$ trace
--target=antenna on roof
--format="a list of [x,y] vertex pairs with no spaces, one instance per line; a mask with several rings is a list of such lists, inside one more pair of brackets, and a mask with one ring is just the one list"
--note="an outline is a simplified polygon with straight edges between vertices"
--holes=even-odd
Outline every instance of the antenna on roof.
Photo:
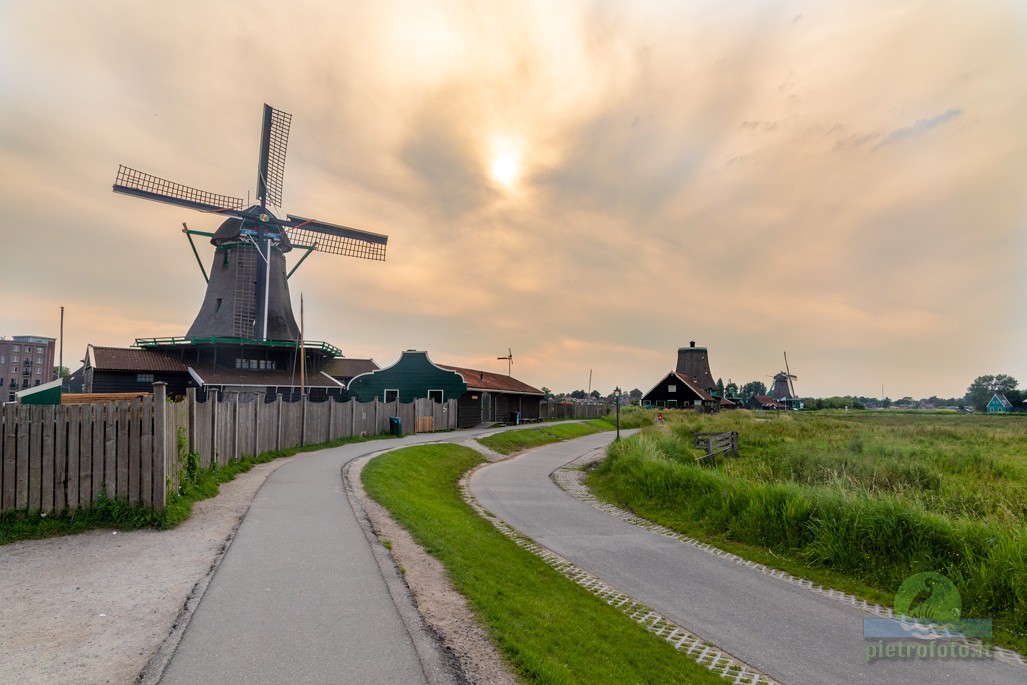
[[508,348],[508,355],[503,357],[498,357],[497,360],[508,360],[508,376],[512,376],[512,365],[513,357],[511,348]]

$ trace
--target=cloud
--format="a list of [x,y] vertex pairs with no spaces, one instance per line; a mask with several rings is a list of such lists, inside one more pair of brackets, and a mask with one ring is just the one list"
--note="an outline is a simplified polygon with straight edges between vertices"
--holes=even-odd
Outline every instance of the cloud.
[[958,117],[963,113],[960,109],[951,108],[933,117],[917,120],[913,125],[895,130],[889,133],[882,142],[876,146],[879,147],[908,139],[917,137]]

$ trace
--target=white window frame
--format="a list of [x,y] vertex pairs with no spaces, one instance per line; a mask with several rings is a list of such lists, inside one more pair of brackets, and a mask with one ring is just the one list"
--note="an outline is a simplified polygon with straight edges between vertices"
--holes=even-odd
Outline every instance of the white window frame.
[[[383,390],[383,401],[387,403],[399,400],[400,394],[399,389],[387,389],[389,388]],[[395,397],[390,400],[389,397],[389,393],[395,393]]]
[[667,392],[670,393],[676,393],[676,385],[674,384],[669,384],[667,387]]
[[[444,403],[444,391],[441,389],[429,389],[427,392],[428,399],[434,401],[432,402]],[[435,392],[437,395],[438,399],[434,399],[432,396]]]

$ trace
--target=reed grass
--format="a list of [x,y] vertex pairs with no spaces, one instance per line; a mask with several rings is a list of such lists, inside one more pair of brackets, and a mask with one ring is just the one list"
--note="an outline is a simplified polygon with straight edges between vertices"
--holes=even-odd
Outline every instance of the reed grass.
[[[767,417],[741,411],[709,417],[682,412],[671,420],[667,424],[611,446],[608,459],[589,478],[599,494],[670,526],[688,520],[688,531],[764,547],[813,567],[831,569],[884,592],[894,592],[905,578],[920,571],[938,571],[953,580],[962,593],[965,616],[991,616],[1021,649],[1027,642],[1027,476],[1027,421],[1020,417],[917,416],[874,413],[823,415],[789,414]],[[713,470],[695,465],[690,445],[692,431],[738,430],[741,456],[721,458]]]

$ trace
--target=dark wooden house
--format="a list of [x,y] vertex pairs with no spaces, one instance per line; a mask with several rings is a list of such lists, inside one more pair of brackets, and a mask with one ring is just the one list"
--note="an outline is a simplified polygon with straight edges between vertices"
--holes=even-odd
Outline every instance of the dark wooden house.
[[[201,399],[210,388],[223,393],[233,391],[265,393],[270,399],[279,393],[290,399],[296,399],[302,393],[315,400],[333,397],[344,400],[345,386],[322,371],[325,363],[339,352],[327,343],[309,343],[301,347],[297,342],[216,339],[212,340],[171,338],[167,339],[138,339],[135,348],[88,346],[84,362],[82,390],[86,393],[132,392],[149,389],[157,380],[167,383],[168,397],[183,396],[187,388],[196,388]],[[304,364],[298,363],[302,354]]]
[[473,427],[482,423],[515,423],[540,420],[541,414],[541,403],[544,398],[544,392],[511,376],[455,366],[439,365],[443,368],[459,373],[468,388],[459,398],[458,409],[458,427],[463,428]]
[[641,401],[643,407],[659,408],[691,408],[713,413],[720,408],[720,401],[697,385],[694,380],[675,371],[670,373],[659,382],[648,392],[643,396]]
[[350,396],[361,402],[372,402],[375,398],[383,402],[397,401],[408,403],[420,398],[427,398],[440,403],[460,397],[466,392],[467,386],[460,374],[433,363],[425,351],[407,350],[396,363],[386,368],[374,370],[355,376],[347,385]]
[[641,398],[642,406],[665,408],[690,408],[708,412],[716,412],[731,405],[730,401],[719,397],[717,385],[710,370],[708,352],[705,347],[696,347],[695,341],[691,341],[689,347],[678,348],[676,369],[666,376]]

